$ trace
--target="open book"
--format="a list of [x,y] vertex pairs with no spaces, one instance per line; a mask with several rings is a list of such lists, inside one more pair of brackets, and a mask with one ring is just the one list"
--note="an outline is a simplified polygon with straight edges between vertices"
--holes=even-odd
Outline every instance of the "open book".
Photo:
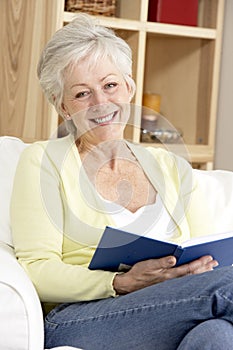
[[191,261],[205,255],[210,255],[219,262],[219,267],[231,265],[233,264],[233,231],[225,233],[191,239],[180,246],[173,243],[161,241],[151,238],[146,237],[109,227],[106,227],[98,246],[89,265],[89,269],[95,270],[97,269],[115,271],[125,270],[137,262],[148,259],[155,258],[159,258],[170,255],[176,256],[177,262],[177,266]]

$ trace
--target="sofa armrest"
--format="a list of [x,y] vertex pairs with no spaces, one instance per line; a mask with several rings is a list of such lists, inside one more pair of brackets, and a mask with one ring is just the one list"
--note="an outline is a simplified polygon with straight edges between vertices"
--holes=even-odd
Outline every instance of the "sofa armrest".
[[0,311],[0,349],[19,350],[42,350],[44,345],[43,315],[40,302],[34,286],[23,269],[16,260],[13,249],[4,243],[0,242]]

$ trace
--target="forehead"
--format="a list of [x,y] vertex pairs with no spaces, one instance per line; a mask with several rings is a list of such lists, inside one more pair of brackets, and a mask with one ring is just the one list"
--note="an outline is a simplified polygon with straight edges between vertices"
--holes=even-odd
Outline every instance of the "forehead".
[[74,63],[67,68],[65,75],[65,83],[69,83],[74,81],[82,83],[86,81],[97,79],[101,80],[105,77],[112,75],[123,76],[119,70],[109,57],[106,57],[100,60],[100,59],[96,61],[89,57],[80,60],[78,63]]

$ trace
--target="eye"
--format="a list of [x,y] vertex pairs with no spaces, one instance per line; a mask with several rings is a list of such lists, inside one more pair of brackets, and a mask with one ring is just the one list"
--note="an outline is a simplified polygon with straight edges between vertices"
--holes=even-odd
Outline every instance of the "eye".
[[78,92],[75,96],[75,98],[79,98],[77,99],[83,98],[89,96],[90,92],[91,91],[86,90],[88,91],[84,91]]
[[104,88],[107,89],[112,89],[118,86],[118,83],[114,82],[110,82],[106,84],[105,84]]

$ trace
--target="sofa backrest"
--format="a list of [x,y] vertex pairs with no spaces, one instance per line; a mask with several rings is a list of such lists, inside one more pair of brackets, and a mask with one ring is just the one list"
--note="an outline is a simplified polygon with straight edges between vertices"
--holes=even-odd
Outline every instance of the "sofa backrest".
[[16,137],[5,136],[1,136],[0,139],[0,241],[1,241],[13,247],[12,238],[10,224],[10,217],[9,213],[10,201],[12,190],[13,183],[15,172],[19,157],[24,148],[28,145]]
[[202,170],[193,170],[196,177],[198,184],[207,200],[208,210],[212,219],[214,230],[213,234],[216,233],[220,233],[232,231],[233,233],[233,171],[217,170],[212,170],[208,171]]

